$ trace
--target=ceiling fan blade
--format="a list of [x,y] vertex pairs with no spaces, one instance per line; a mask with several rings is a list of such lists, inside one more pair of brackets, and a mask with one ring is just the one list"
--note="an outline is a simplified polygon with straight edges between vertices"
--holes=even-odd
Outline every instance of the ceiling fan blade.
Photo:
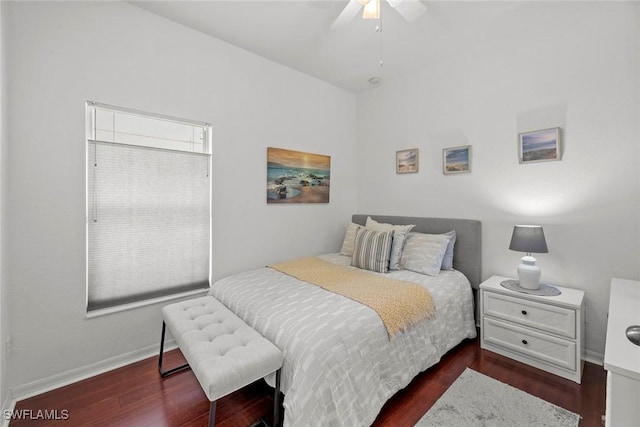
[[[412,21],[416,19],[420,16],[426,11],[426,7],[418,0],[402,0],[399,2],[396,0],[388,0],[390,4],[394,7],[396,11],[401,15],[408,21]],[[394,6],[394,2],[396,5]]]
[[330,28],[334,29],[342,27],[349,23],[358,13],[362,7],[357,0],[350,0],[348,4],[344,8],[333,23]]

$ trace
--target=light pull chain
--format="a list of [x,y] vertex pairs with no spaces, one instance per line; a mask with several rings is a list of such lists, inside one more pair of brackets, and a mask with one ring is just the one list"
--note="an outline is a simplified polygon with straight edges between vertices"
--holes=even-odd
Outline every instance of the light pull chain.
[[92,190],[93,218],[93,222],[96,223],[98,222],[98,211],[96,191],[96,179],[98,163],[97,160],[97,145],[94,141],[93,145],[94,147],[94,170],[92,184]]
[[379,22],[375,29],[376,31],[379,35],[379,66],[383,68],[383,49],[382,28],[382,11],[380,6],[379,13]]
[[202,138],[203,148],[206,147],[206,149],[202,151],[208,152],[210,153],[207,160],[207,164],[206,177],[209,178],[210,174],[210,170],[212,166],[212,160],[213,158],[211,153],[212,149],[210,145],[210,129],[204,130],[203,128],[202,134]]

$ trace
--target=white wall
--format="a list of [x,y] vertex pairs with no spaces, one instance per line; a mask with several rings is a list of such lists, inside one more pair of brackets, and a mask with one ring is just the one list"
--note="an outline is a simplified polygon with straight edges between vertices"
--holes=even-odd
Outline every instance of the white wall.
[[[510,18],[488,23],[485,33],[475,35],[488,41],[481,47],[389,82],[358,96],[359,160],[368,167],[360,169],[358,179],[358,208],[359,212],[481,219],[483,226],[483,277],[499,274],[513,276],[521,254],[507,250],[514,223],[543,224],[550,253],[537,255],[542,271],[542,281],[586,290],[587,309],[586,342],[589,358],[600,359],[604,350],[610,278],[615,277],[640,279],[640,181],[638,176],[640,152],[640,4],[600,2],[537,2],[518,6]],[[520,165],[517,158],[517,132],[558,126],[563,129],[565,147],[563,161]],[[446,176],[442,172],[442,147],[472,144],[472,173]],[[417,174],[395,175],[395,150],[416,147],[420,149],[420,170]]]
[[[120,2],[1,2],[3,44],[9,37],[9,51],[2,49],[2,71],[8,70],[8,105],[2,97],[2,161],[1,186],[11,185],[1,199],[2,221],[10,224],[2,230],[0,343],[4,345],[10,323],[12,343],[10,370],[2,363],[0,393],[10,385],[24,391],[155,349],[159,336],[159,306],[154,306],[93,319],[85,319],[84,101],[91,100],[214,123],[213,172],[213,279],[283,258],[337,249],[346,223],[352,212],[479,218],[484,224],[484,276],[513,273],[521,255],[506,249],[514,223],[533,222],[544,225],[550,253],[538,256],[545,281],[586,289],[588,306],[587,345],[594,358],[603,352],[610,277],[639,278],[640,179],[636,162],[639,154],[640,87],[638,4],[608,3],[522,4],[519,17],[506,25],[488,25],[485,45],[359,95],[357,103],[353,95]],[[264,200],[267,145],[332,155],[332,188],[330,205],[267,206]],[[560,125],[566,133],[563,161],[526,165],[517,164],[517,131]],[[473,144],[473,173],[446,177],[441,174],[441,148],[461,144]],[[421,172],[410,175],[395,175],[395,150],[419,147]],[[281,236],[297,236],[289,242]]]
[[[338,249],[345,226],[355,209],[356,100],[354,95],[121,2],[12,2],[9,6],[9,179],[11,183],[7,202],[9,255],[12,350],[8,383],[23,393],[96,367],[102,367],[157,348],[160,331],[159,305],[86,320],[85,316],[85,174],[84,101],[90,100],[213,123],[213,278],[287,258]],[[330,155],[332,159],[331,203],[324,205],[266,205],[266,147],[273,146]]]

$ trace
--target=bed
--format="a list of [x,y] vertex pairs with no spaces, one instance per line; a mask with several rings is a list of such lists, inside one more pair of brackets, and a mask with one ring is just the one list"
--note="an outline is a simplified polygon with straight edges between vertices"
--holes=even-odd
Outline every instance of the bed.
[[[385,402],[395,393],[406,386],[419,373],[436,364],[445,353],[465,339],[476,337],[472,288],[477,288],[481,280],[481,227],[479,221],[471,220],[369,215],[353,215],[352,223],[364,225],[369,217],[382,223],[401,225],[416,224],[411,232],[437,234],[456,231],[452,270],[443,270],[435,277],[404,270],[369,274],[394,278],[419,284],[430,292],[436,307],[435,315],[400,334],[391,337],[375,311],[364,305],[268,267],[240,273],[213,283],[210,293],[283,351],[282,387],[285,427],[314,426],[367,426],[372,424]],[[339,265],[350,266],[351,257],[336,253],[318,255],[320,259]]]

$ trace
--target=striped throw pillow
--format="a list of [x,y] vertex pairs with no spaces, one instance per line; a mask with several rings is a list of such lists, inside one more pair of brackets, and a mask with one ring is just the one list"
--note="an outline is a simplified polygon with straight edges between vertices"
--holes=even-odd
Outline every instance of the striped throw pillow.
[[388,272],[392,240],[393,242],[393,231],[376,231],[364,229],[359,229],[356,235],[352,260],[352,266],[368,270],[384,273]]

